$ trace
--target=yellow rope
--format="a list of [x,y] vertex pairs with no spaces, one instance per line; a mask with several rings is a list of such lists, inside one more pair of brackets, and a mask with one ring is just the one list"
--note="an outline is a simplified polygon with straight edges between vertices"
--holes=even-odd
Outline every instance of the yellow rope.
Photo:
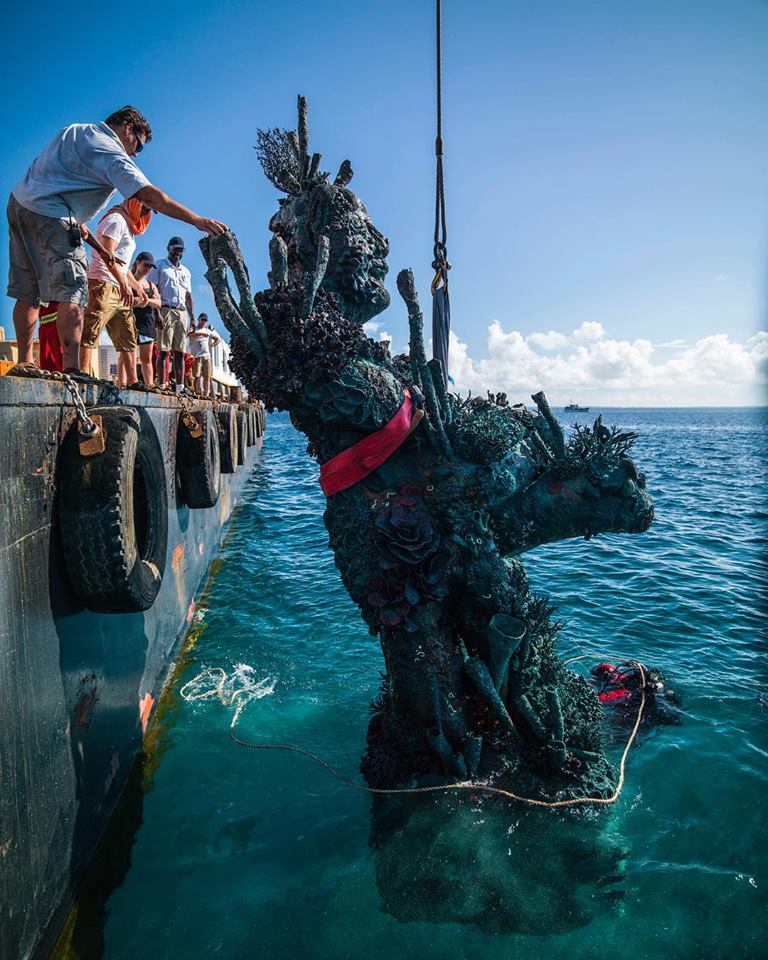
[[[639,730],[645,705],[645,671],[643,665],[636,661],[624,661],[637,665],[641,675],[641,700],[633,727],[622,754],[619,765],[619,780],[613,793],[608,797],[585,797],[548,801],[518,795],[508,790],[480,781],[461,781],[448,784],[405,788],[375,788],[353,781],[317,754],[304,748],[287,744],[259,744],[241,739],[233,731],[241,710],[237,710],[230,725],[230,737],[236,744],[250,749],[265,750],[279,750],[301,754],[315,761],[344,784],[357,791],[375,794],[412,794],[453,790],[470,790],[490,793],[532,806],[555,808],[589,804],[611,805],[616,802],[624,786],[626,758]],[[228,676],[222,668],[213,668],[222,675],[216,688],[198,696],[187,696],[184,692],[204,674],[199,675],[183,686],[180,694],[184,700],[207,699],[217,695],[224,704],[231,704],[239,695],[249,692],[247,687],[236,691],[228,698],[222,689]],[[565,665],[592,655],[584,655],[566,660]]]

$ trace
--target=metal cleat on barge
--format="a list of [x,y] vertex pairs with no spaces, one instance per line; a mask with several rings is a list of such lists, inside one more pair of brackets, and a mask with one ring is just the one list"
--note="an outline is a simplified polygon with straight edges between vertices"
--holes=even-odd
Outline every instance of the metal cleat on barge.
[[266,417],[261,403],[240,400],[235,389],[214,400],[119,388],[107,381],[78,382],[74,379],[29,370],[30,376],[0,375],[0,762],[0,956],[19,958],[45,955],[56,935],[133,766],[182,639],[193,618],[195,597],[220,546],[222,535],[261,450]]

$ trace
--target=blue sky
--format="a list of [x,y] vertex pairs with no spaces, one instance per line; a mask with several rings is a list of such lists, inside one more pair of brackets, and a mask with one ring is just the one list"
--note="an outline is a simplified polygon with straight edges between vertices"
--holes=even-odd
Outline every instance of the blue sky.
[[[444,115],[452,296],[457,383],[471,389],[506,387],[523,396],[542,385],[565,403],[574,391],[595,402],[649,402],[674,380],[668,402],[758,402],[767,344],[754,336],[768,327],[764,310],[768,181],[768,66],[768,4],[755,2],[515,3],[444,1]],[[155,137],[139,159],[150,179],[192,209],[226,221],[238,235],[257,285],[266,285],[268,221],[276,206],[276,191],[261,174],[253,148],[256,127],[295,126],[295,95],[301,91],[310,101],[311,144],[331,172],[348,156],[356,172],[352,185],[390,241],[390,288],[400,267],[413,266],[426,304],[433,228],[434,31],[432,2],[221,3],[189,3],[100,12],[46,2],[7,10],[2,77],[7,96],[2,107],[2,187],[6,194],[57,129],[69,122],[101,119],[118,106],[132,102],[149,116]],[[185,237],[198,308],[212,310],[194,230],[159,217],[141,244],[159,255],[174,232]],[[405,312],[396,296],[373,336],[389,335],[398,351],[406,340]],[[5,299],[0,321],[10,328],[10,301]],[[0,269],[7,270],[7,248],[3,244]]]

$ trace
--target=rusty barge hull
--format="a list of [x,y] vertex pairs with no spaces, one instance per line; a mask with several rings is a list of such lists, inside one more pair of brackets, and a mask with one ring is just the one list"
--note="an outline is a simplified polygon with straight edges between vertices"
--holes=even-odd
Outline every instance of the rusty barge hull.
[[168,514],[168,537],[164,578],[154,605],[144,612],[98,614],[84,608],[74,592],[66,570],[57,515],[56,481],[61,442],[74,421],[74,409],[62,383],[0,376],[0,957],[26,958],[35,955],[65,914],[142,746],[143,733],[194,613],[194,599],[217,552],[226,526],[260,454],[262,437],[246,448],[245,462],[234,473],[222,474],[218,503],[206,509],[190,509],[181,501],[176,474],[175,452],[180,408],[175,398],[90,384],[80,389],[87,405],[123,404],[143,408],[154,426],[163,453]]

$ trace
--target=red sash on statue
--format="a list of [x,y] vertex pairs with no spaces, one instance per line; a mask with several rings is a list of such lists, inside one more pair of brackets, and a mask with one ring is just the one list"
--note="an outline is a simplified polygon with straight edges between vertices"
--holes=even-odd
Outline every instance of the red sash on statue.
[[413,410],[413,404],[410,389],[404,388],[405,398],[399,410],[385,426],[343,451],[321,466],[320,473],[320,486],[327,497],[344,490],[365,478],[387,460],[407,438],[423,417],[422,409]]

